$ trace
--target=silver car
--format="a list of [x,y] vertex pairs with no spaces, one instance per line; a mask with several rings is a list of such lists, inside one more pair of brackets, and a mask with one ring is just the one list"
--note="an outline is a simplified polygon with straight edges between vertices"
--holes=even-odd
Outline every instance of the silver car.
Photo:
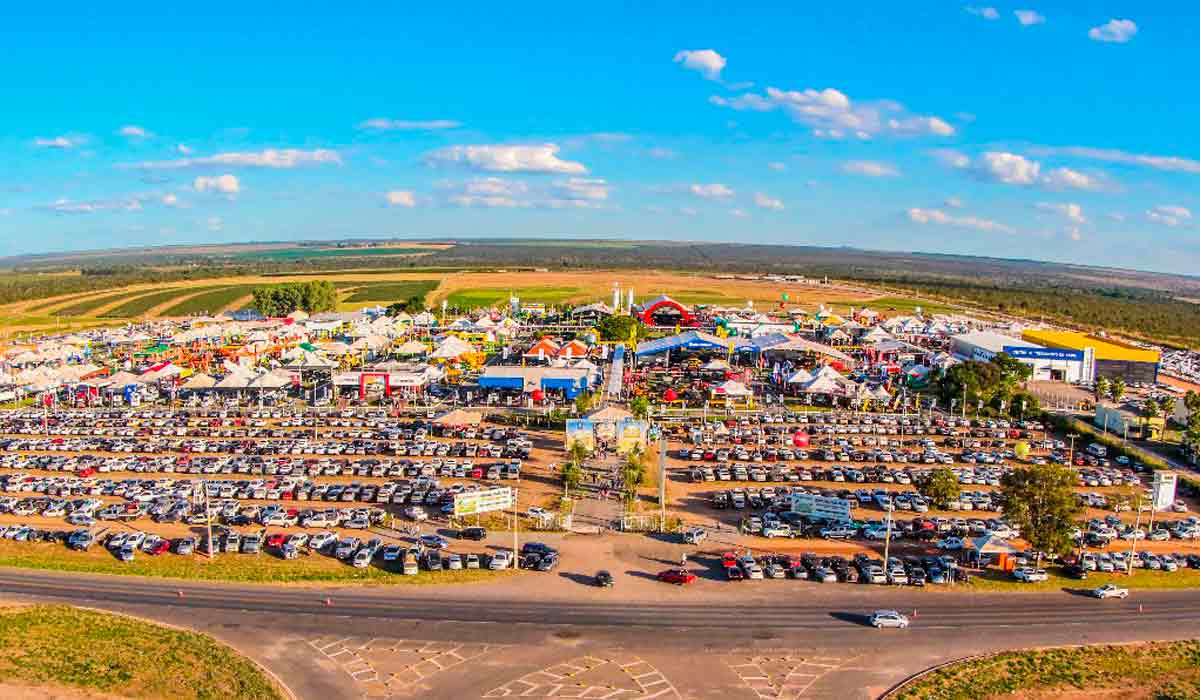
[[878,629],[887,627],[892,628],[906,629],[909,625],[909,618],[893,610],[877,610],[869,617],[869,623]]

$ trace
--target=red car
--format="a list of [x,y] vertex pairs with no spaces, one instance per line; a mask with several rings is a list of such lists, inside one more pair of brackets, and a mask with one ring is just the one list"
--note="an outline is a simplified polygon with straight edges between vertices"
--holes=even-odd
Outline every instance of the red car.
[[686,585],[695,581],[697,576],[683,569],[670,569],[658,573],[657,578],[661,581],[677,585]]
[[268,536],[266,540],[266,546],[277,549],[282,548],[287,536],[283,533],[273,533]]
[[150,554],[155,555],[163,554],[170,551],[170,540],[163,539],[158,542],[146,551]]

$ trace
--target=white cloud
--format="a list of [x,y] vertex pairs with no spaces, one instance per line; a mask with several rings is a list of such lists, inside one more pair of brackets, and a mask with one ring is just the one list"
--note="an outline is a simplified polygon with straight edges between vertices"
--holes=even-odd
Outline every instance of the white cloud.
[[480,178],[465,183],[462,187],[464,193],[474,196],[503,196],[512,197],[522,195],[529,191],[526,183],[519,181],[514,181],[496,177],[488,177]]
[[358,129],[380,131],[426,131],[454,129],[463,125],[458,121],[442,119],[430,120],[404,120],[380,118],[373,118],[358,124]]
[[166,170],[213,166],[284,169],[289,169],[306,165],[327,164],[341,164],[342,160],[337,151],[322,149],[309,150],[289,149],[267,149],[257,152],[228,152],[200,158],[186,158],[164,161],[151,161],[122,166],[151,170]]
[[678,154],[672,149],[664,147],[652,147],[646,151],[646,154],[652,158],[659,160],[668,160],[676,158]]
[[1134,21],[1126,19],[1111,19],[1108,23],[1089,29],[1088,37],[1096,41],[1107,43],[1127,43],[1138,33],[1138,27]]
[[956,132],[955,128],[940,117],[909,114],[901,104],[890,100],[879,100],[871,102],[854,102],[844,93],[835,89],[788,91],[768,86],[765,95],[746,93],[730,98],[715,96],[708,98],[711,104],[740,111],[782,111],[795,121],[813,129],[813,134],[819,138],[842,139],[851,137],[864,140],[879,134],[887,134],[903,136],[918,135],[951,136]]
[[166,206],[174,208],[182,208],[186,206],[184,202],[178,198],[178,196],[173,193],[166,193],[160,199],[161,203]]
[[1128,219],[1125,214],[1117,212],[1113,212],[1106,215],[1108,219],[1117,222],[1124,222]]
[[1081,229],[1077,226],[1068,226],[1066,229],[1066,233],[1069,239],[1073,241],[1078,241],[1082,240]]
[[479,178],[459,184],[445,183],[439,186],[453,190],[443,201],[451,206],[490,208],[592,209],[601,208],[609,196],[611,187],[605,180],[597,178],[569,178],[544,185],[531,186],[525,182],[495,177]]
[[965,205],[962,199],[955,197],[950,197],[945,200],[945,206],[956,209],[963,208]]
[[119,129],[118,134],[125,137],[135,139],[145,139],[153,137],[153,134],[144,128],[136,125],[125,125]]
[[1159,205],[1145,212],[1146,217],[1149,221],[1170,227],[1177,227],[1186,225],[1191,223],[1193,216],[1192,212],[1188,209],[1182,206],[1176,205]]
[[606,201],[609,195],[610,187],[606,180],[595,178],[571,178],[554,184],[558,197],[567,200],[592,201]]
[[425,159],[428,164],[448,163],[465,165],[480,170],[494,172],[510,172],[584,174],[588,170],[583,164],[560,159],[557,154],[560,149],[558,145],[549,143],[533,145],[462,145],[446,147],[426,154]]
[[725,185],[720,183],[713,183],[711,184],[693,184],[689,186],[688,191],[695,196],[707,199],[727,198],[733,195],[734,191]]
[[875,161],[850,161],[842,164],[841,169],[845,173],[861,175],[871,177],[895,177],[900,175],[900,171],[891,164]]
[[994,7],[988,6],[981,7],[975,6],[967,6],[963,9],[970,14],[978,16],[991,21],[999,19],[999,13]]
[[1010,234],[1016,233],[1015,229],[1006,225],[990,220],[970,216],[956,217],[941,210],[933,209],[912,208],[907,211],[907,216],[912,222],[924,225],[939,225],[973,229],[986,232],[996,232]]
[[981,161],[978,165],[979,170],[985,178],[1006,184],[1019,185],[1034,185],[1038,180],[1041,167],[1040,163],[1016,154],[1004,152],[984,152],[981,157]]
[[1065,189],[1096,190],[1102,188],[1102,183],[1096,178],[1072,169],[1063,167],[1049,171],[1042,179],[1042,184],[1049,189]]
[[33,141],[34,146],[40,148],[47,148],[63,150],[72,149],[83,144],[87,141],[85,137],[76,135],[64,135],[51,138],[38,138]]
[[207,219],[206,224],[209,231],[216,232],[223,230],[223,223],[222,217],[214,216]]
[[1054,203],[1040,202],[1034,205],[1039,210],[1055,213],[1064,217],[1076,224],[1082,224],[1088,222],[1083,213],[1081,205],[1074,203]]
[[755,193],[754,200],[755,205],[761,208],[777,211],[781,211],[785,209],[784,203],[780,199],[772,197],[763,193]]
[[190,155],[194,153],[194,149],[184,144],[180,143],[175,146],[177,152],[183,155]]
[[1169,172],[1182,172],[1192,174],[1200,174],[1200,161],[1177,156],[1164,156],[1132,153],[1119,150],[1073,146],[1071,147],[1044,147],[1033,149],[1037,153],[1047,155],[1059,155],[1106,162],[1142,166]]
[[1046,18],[1034,10],[1028,9],[1019,9],[1014,11],[1014,14],[1020,24],[1024,26],[1030,26],[1045,23]]
[[778,172],[782,172],[787,170],[787,166],[785,163],[777,161],[767,163],[767,167],[772,170]]
[[746,218],[750,215],[747,212],[739,208],[736,208],[729,211],[729,215],[739,218]]
[[936,149],[930,152],[932,156],[942,164],[948,167],[959,169],[967,168],[970,164],[970,157],[964,153],[953,149]]
[[216,176],[200,176],[196,178],[193,183],[193,188],[198,192],[214,192],[230,196],[238,194],[241,188],[239,179],[230,173]]
[[1043,173],[1040,162],[1015,153],[990,151],[983,153],[974,164],[968,156],[955,152],[935,154],[942,162],[956,169],[968,169],[979,178],[989,181],[1018,186],[1038,186],[1052,190],[1074,189],[1079,190],[1098,190],[1106,185],[1102,178],[1065,167],[1056,168]]
[[385,193],[385,199],[389,206],[411,208],[416,206],[416,197],[412,191],[404,190],[393,190]]
[[67,198],[61,198],[48,205],[43,205],[36,208],[60,214],[87,214],[111,211],[139,211],[143,209],[142,203],[144,196],[138,195],[129,197],[101,200],[71,200]]
[[689,207],[684,206],[679,208],[678,212],[682,215],[687,216],[695,216],[699,213],[695,208]]
[[710,80],[719,80],[721,72],[726,65],[726,59],[714,50],[710,49],[700,50],[683,50],[676,53],[673,60],[677,63],[681,63],[686,69],[698,71]]

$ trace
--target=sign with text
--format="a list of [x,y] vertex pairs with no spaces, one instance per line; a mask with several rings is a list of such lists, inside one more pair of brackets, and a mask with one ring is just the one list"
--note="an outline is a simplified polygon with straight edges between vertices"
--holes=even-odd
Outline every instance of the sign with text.
[[454,496],[454,517],[459,517],[478,514],[511,508],[515,502],[515,491],[510,487],[497,487],[478,491],[461,493]]
[[1155,471],[1152,483],[1152,503],[1155,511],[1167,511],[1173,506],[1176,496],[1177,476],[1174,472],[1160,471]]
[[803,493],[793,493],[791,497],[791,510],[809,517],[842,522],[849,522],[851,519],[850,515],[851,505],[849,501],[843,499],[819,496]]
[[1035,348],[1015,346],[1003,346],[1002,351],[1015,359],[1024,360],[1069,361],[1080,362],[1084,360],[1084,351],[1058,348]]

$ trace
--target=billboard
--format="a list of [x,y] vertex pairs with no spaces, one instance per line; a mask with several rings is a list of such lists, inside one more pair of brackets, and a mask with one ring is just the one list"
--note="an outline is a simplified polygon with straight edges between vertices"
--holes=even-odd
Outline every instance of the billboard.
[[634,418],[624,418],[617,422],[616,451],[620,454],[624,454],[636,447],[644,450],[647,440],[649,424],[645,421],[640,421]]
[[1079,362],[1084,361],[1084,351],[1067,349],[1034,347],[1004,346],[1001,350],[1015,359],[1024,360],[1064,361]]
[[565,448],[569,450],[572,444],[576,442],[582,442],[588,453],[595,452],[595,426],[590,419],[569,419],[566,421],[565,434]]
[[459,517],[512,508],[515,502],[515,490],[510,487],[497,487],[477,491],[454,494],[454,516]]
[[1175,501],[1177,480],[1177,476],[1174,472],[1156,471],[1152,483],[1152,504],[1155,511],[1162,511],[1169,510]]
[[819,496],[803,493],[793,493],[791,497],[791,510],[810,517],[842,522],[847,522],[851,520],[850,513],[851,505],[849,501],[843,499]]

